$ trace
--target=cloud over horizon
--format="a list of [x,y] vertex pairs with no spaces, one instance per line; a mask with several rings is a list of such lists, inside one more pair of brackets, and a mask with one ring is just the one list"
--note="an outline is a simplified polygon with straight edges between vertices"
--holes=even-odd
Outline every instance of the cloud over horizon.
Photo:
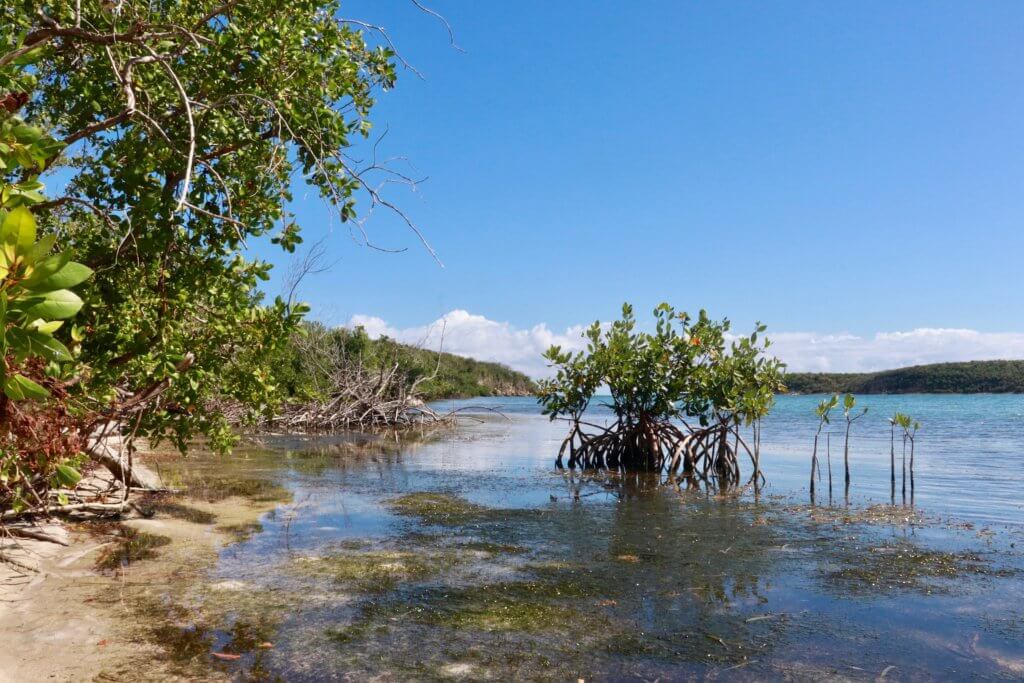
[[[1024,359],[1024,332],[985,332],[954,328],[918,328],[907,331],[879,332],[871,336],[861,336],[847,333],[787,332],[770,333],[773,354],[785,361],[792,372],[867,372],[928,363],[976,360]],[[437,349],[443,335],[443,351],[480,360],[502,363],[536,378],[548,376],[549,371],[541,355],[552,343],[574,350],[584,347],[582,335],[586,325],[572,326],[561,332],[552,331],[544,322],[529,328],[521,328],[457,308],[427,325],[396,329],[380,317],[359,314],[351,317],[345,327],[363,326],[371,337],[388,336],[402,342]]]
[[379,317],[358,314],[351,317],[346,327],[362,326],[371,337],[387,336],[402,342],[436,350],[443,343],[443,351],[480,360],[498,362],[535,377],[547,376],[548,370],[541,355],[552,343],[571,349],[583,348],[582,336],[585,326],[573,326],[561,333],[555,333],[542,323],[527,329],[514,327],[510,323],[494,321],[461,309],[455,309],[427,325],[396,329]]

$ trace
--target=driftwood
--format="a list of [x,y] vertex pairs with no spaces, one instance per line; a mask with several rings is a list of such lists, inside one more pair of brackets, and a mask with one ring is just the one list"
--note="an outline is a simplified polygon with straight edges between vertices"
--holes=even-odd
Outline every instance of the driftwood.
[[[155,403],[170,385],[170,379],[164,379],[133,392],[120,390],[120,401],[85,429],[87,434],[85,452],[91,459],[104,467],[125,486],[126,494],[132,489],[161,490],[161,484],[155,476],[134,469],[132,465],[132,455],[134,448],[134,431],[126,427]],[[186,372],[196,360],[194,354],[188,353],[176,366],[177,372]]]
[[374,371],[365,370],[360,363],[354,362],[348,367],[338,368],[333,374],[332,388],[323,399],[284,405],[278,414],[264,421],[262,427],[279,431],[318,432],[406,427],[444,422],[449,419],[449,415],[436,412],[424,403],[416,390],[425,377],[411,383],[406,380],[397,361]]
[[39,531],[32,528],[20,526],[6,526],[3,531],[11,537],[24,538],[57,544],[63,546],[68,546],[69,542],[66,539]]
[[33,508],[19,512],[7,511],[0,515],[0,519],[40,515],[66,514],[74,512],[98,514],[103,515],[120,514],[131,506],[125,502],[109,503],[85,502],[62,505],[51,505]]
[[[347,354],[326,329],[310,327],[306,333],[293,338],[303,364],[304,375],[312,382],[308,389],[315,399],[287,402],[274,414],[258,422],[257,427],[264,430],[292,432],[328,432],[400,428],[444,423],[454,418],[450,413],[438,413],[423,402],[420,387],[436,377],[440,369],[441,353],[439,348],[437,363],[431,373],[415,377],[397,351],[372,363],[360,356]],[[242,423],[245,417],[240,408],[228,408],[224,412],[233,422]],[[444,331],[442,327],[441,342],[443,347]]]
[[[130,488],[150,490],[157,490],[161,488],[161,483],[156,477],[147,472],[134,468],[124,454],[129,448],[133,448],[133,444],[126,443],[119,437],[115,436],[111,437],[105,436],[101,430],[91,436],[87,443],[86,452],[92,460],[104,466],[117,480],[125,483]],[[120,448],[116,451],[111,444],[115,440],[120,442]]]

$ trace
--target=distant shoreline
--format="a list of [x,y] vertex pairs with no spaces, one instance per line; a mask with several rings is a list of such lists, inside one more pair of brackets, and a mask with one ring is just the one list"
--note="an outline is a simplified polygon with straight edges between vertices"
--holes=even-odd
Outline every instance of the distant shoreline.
[[849,391],[845,389],[809,391],[787,391],[781,392],[776,396],[827,396],[833,394],[851,393],[868,396],[901,396],[911,395],[934,396],[980,396],[984,395],[999,396],[1013,396],[1017,395],[1024,396],[1024,391],[932,391],[918,390],[896,391]]
[[995,360],[929,364],[869,373],[788,373],[784,379],[787,389],[786,394],[852,393],[859,394],[1024,394],[1024,360]]

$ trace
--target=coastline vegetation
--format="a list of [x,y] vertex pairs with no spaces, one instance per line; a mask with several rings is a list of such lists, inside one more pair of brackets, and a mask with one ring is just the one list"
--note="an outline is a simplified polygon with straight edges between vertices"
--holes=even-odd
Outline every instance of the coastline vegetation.
[[[328,328],[318,323],[306,323],[295,331],[273,363],[281,392],[280,403],[272,414],[264,415],[256,424],[259,429],[278,431],[315,432],[391,429],[447,422],[451,416],[434,411],[426,402],[443,398],[492,395],[529,395],[535,388],[528,377],[496,363],[486,363],[402,344],[388,338],[371,339],[363,329]],[[246,414],[243,406],[224,406],[223,411],[244,427]]]
[[[555,377],[540,384],[539,402],[550,419],[566,419],[571,424],[556,461],[559,467],[566,452],[570,466],[677,473],[726,486],[740,483],[740,446],[752,461],[754,482],[760,475],[757,438],[752,449],[740,436],[740,427],[754,425],[768,413],[782,384],[782,362],[765,354],[770,342],[761,335],[766,327],[758,324],[753,333],[726,344],[730,321],[714,321],[702,310],[696,320],[664,303],[654,309],[655,333],[635,332],[636,321],[630,304],[623,305],[622,318],[606,328],[596,321],[586,332],[587,350],[571,354],[554,345],[544,354],[556,371]],[[608,387],[615,421],[606,427],[585,421],[584,414],[600,387]]]
[[[327,361],[327,356],[334,356],[360,366],[372,373],[397,362],[403,383],[409,384],[422,380],[418,386],[418,397],[425,401],[454,398],[467,398],[487,396],[529,396],[536,392],[536,383],[527,376],[499,363],[482,361],[401,343],[387,337],[371,339],[364,328],[327,328],[318,322],[304,323],[304,330],[293,338],[281,353],[281,358],[277,366],[277,378],[287,401],[304,401],[329,392],[331,385],[331,367]],[[320,350],[309,348],[314,337]]]
[[[275,413],[283,400],[275,362],[301,325],[308,308],[287,295],[270,300],[261,290],[272,265],[247,253],[249,241],[264,238],[289,254],[302,242],[300,219],[293,211],[293,192],[303,185],[320,197],[359,243],[371,244],[356,209],[392,211],[420,239],[418,230],[382,190],[412,181],[377,160],[360,161],[348,150],[371,134],[375,97],[396,84],[395,53],[375,26],[342,18],[335,0],[287,0],[272,7],[256,2],[162,3],[127,0],[115,3],[8,3],[0,7],[0,221],[7,245],[0,287],[5,293],[4,402],[0,505],[6,515],[90,502],[67,492],[88,459],[108,468],[127,488],[152,488],[132,467],[133,442],[140,437],[154,444],[167,439],[183,452],[197,438],[224,452],[239,439],[229,416],[251,425]],[[60,169],[52,195],[43,188],[44,172]],[[49,430],[38,439],[21,438],[38,426]]]
[[995,360],[929,364],[870,373],[787,373],[785,377],[786,390],[790,393],[803,394],[832,393],[845,394],[958,393],[1024,393],[1024,360]]

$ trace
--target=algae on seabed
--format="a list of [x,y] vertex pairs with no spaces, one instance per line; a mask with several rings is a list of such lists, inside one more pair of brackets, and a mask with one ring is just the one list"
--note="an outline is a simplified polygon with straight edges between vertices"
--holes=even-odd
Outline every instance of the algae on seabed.
[[390,500],[387,504],[398,514],[419,517],[424,523],[440,525],[457,525],[488,518],[492,512],[490,508],[469,502],[463,498],[449,493],[424,491],[406,494]]
[[337,582],[351,585],[361,590],[377,592],[389,590],[402,582],[419,581],[438,574],[458,561],[453,551],[433,552],[427,551],[415,552],[384,549],[364,550],[347,549],[339,553],[329,555],[300,557],[293,562],[292,569],[297,573],[330,579]]

